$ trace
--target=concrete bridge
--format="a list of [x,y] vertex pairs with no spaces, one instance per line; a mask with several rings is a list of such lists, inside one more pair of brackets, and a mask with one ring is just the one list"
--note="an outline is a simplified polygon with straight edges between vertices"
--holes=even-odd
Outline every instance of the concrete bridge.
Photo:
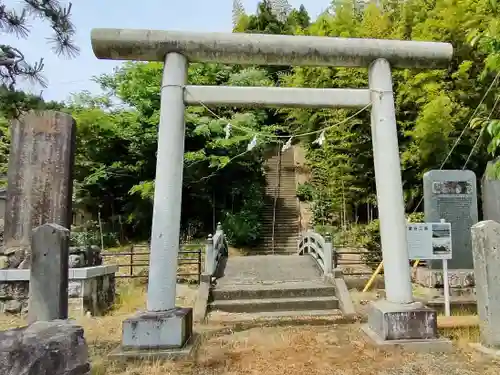
[[333,248],[330,238],[311,231],[301,233],[295,254],[283,255],[260,255],[227,257],[227,247],[223,231],[219,228],[217,234],[208,240],[206,251],[205,273],[203,277],[204,283],[200,288],[205,288],[206,306],[198,306],[195,310],[195,320],[203,320],[207,314],[208,319],[219,312],[232,313],[237,320],[253,320],[261,317],[328,316],[343,316],[353,317],[355,313],[347,288],[340,271],[334,268]]

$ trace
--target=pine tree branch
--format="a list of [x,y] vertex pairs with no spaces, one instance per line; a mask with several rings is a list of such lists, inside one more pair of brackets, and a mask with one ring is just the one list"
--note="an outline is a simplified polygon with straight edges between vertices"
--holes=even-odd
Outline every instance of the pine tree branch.
[[[79,52],[79,48],[74,44],[73,39],[76,33],[76,29],[71,22],[71,2],[67,7],[63,7],[58,0],[23,0],[24,8],[20,13],[7,8],[4,4],[0,3],[0,31],[8,34],[12,34],[19,38],[27,38],[31,31],[27,22],[29,16],[43,20],[48,21],[54,33],[48,42],[52,45],[52,49],[56,54],[74,58]],[[23,53],[13,46],[7,45],[0,45],[0,83],[14,89],[18,78],[26,79],[34,83],[37,83],[46,88],[47,82],[41,73],[44,67],[43,58],[34,64],[29,64],[25,59]]]

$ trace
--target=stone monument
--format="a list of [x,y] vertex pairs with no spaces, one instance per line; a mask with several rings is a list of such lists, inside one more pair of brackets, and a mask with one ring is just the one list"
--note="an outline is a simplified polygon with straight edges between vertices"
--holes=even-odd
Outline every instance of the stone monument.
[[[448,261],[449,275],[450,293],[460,295],[473,293],[474,284],[472,246],[470,228],[478,222],[477,191],[476,176],[471,170],[432,170],[423,175],[425,222],[438,222],[442,219],[451,224],[453,258]],[[444,286],[442,267],[442,262],[438,260],[428,261],[428,268],[417,267],[416,278],[417,282],[427,287],[436,287],[440,288]]]
[[70,229],[72,216],[72,175],[74,156],[76,125],[74,120],[69,114],[53,111],[31,112],[22,115],[19,119],[12,122],[11,129],[11,145],[9,158],[7,195],[4,230],[4,246],[0,250],[0,264],[4,269],[29,268],[31,263],[29,257],[32,229],[46,223],[54,223]]
[[36,321],[47,321],[68,318],[68,257],[69,239],[70,233],[68,229],[56,224],[44,224],[34,229],[32,237],[29,295],[29,305],[28,320],[31,324]]
[[482,202],[483,220],[493,220],[500,223],[500,178],[496,177],[493,169],[495,164],[499,162],[500,158],[492,161],[488,162],[485,172],[482,178]]
[[[426,222],[439,222],[442,218],[447,222],[451,223],[452,233],[453,258],[447,263],[450,269],[473,269],[472,246],[470,228],[478,222],[477,192],[476,179],[474,172],[467,170],[433,170],[424,174],[424,209]],[[441,262],[431,262],[433,268],[441,268]]]
[[479,222],[471,228],[473,246],[474,270],[476,281],[477,308],[480,321],[480,334],[481,346],[478,348],[486,352],[500,350],[500,223],[491,220]]

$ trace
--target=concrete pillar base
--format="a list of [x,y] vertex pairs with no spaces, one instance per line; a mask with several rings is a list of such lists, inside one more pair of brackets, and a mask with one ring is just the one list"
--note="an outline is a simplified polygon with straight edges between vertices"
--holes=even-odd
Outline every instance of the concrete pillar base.
[[191,308],[176,308],[165,311],[154,312],[150,311],[138,313],[134,316],[123,321],[123,328],[122,345],[109,355],[115,359],[140,358],[170,358],[190,356],[197,345],[198,339],[193,333],[193,314]]
[[452,350],[452,345],[450,340],[438,338],[437,325],[437,316],[435,310],[425,307],[422,303],[418,302],[404,305],[392,303],[385,300],[380,300],[371,303],[368,319],[368,324],[363,327],[363,331],[378,345],[399,345],[411,350],[426,351],[442,351],[446,352]]

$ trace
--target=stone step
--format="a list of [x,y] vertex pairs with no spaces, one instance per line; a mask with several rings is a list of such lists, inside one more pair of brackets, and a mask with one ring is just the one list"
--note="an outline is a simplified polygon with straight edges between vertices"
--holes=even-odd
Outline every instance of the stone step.
[[[275,234],[275,243],[294,244],[296,243],[299,238],[295,233],[288,235],[290,236],[286,236],[280,235],[282,236],[277,236],[277,231]],[[268,243],[270,244],[272,239],[272,232],[271,235],[267,236],[263,236],[261,243],[265,244]]]
[[[278,241],[274,243],[274,245],[275,252],[277,251],[292,252],[292,251],[296,252],[298,251],[298,247],[296,243],[288,242],[290,243],[278,242]],[[269,242],[264,242],[259,244],[259,248],[268,251],[272,252],[272,244],[269,240]]]
[[272,222],[274,216],[275,220],[278,220],[284,222],[298,222],[299,219],[298,214],[296,215],[292,213],[288,213],[286,214],[282,212],[278,213],[277,211],[273,216],[273,212],[264,212],[263,214],[262,212],[262,217],[263,221],[268,221]]
[[256,254],[264,256],[267,255],[284,255],[288,256],[288,255],[292,256],[297,254],[298,250],[295,246],[295,248],[275,248],[275,249],[274,253],[269,246],[265,248],[257,249],[253,250],[253,253]]
[[[291,231],[285,234],[281,233],[277,230],[276,230],[274,234],[275,239],[276,241],[285,242],[290,242],[298,240],[299,238],[297,231]],[[267,239],[270,243],[272,236],[272,231],[268,232],[264,232],[260,234],[262,234],[262,242],[265,242]]]
[[274,211],[266,211],[262,212],[262,215],[263,219],[270,219],[272,222],[273,216],[277,219],[285,221],[292,220],[298,221],[299,217],[298,213],[292,212],[291,211],[293,210],[287,209],[285,210],[288,212],[283,212],[285,211],[284,209],[280,210],[277,209],[275,213],[272,212]]
[[324,319],[329,319],[336,318],[340,319],[343,317],[341,310],[337,309],[331,310],[306,310],[284,311],[276,311],[252,313],[229,313],[222,311],[215,311],[209,312],[208,317],[209,321],[215,321],[246,322],[271,321],[276,320],[282,323],[284,319],[290,319],[291,323],[300,322],[304,319],[315,317],[316,319],[324,317]]
[[291,216],[289,215],[294,214],[298,216],[299,213],[297,209],[297,205],[295,201],[294,202],[287,205],[282,205],[284,204],[277,205],[277,206],[274,212],[274,208],[272,205],[268,206],[264,206],[262,213],[267,213],[265,214],[271,213],[271,214],[275,212],[277,216],[278,215],[285,215]]
[[307,282],[290,282],[264,285],[262,284],[240,285],[235,285],[216,287],[212,292],[212,296],[213,300],[235,300],[258,299],[296,298],[309,297],[330,297],[335,296],[335,290],[333,286],[311,281]]
[[[277,194],[277,198],[278,198],[280,202],[286,199],[286,201],[290,201],[295,200],[297,199],[295,190],[291,191],[287,191],[289,192],[281,191]],[[266,190],[265,192],[268,198],[274,202],[275,195],[275,191],[273,190]]]
[[222,300],[215,300],[209,304],[211,310],[215,310],[236,313],[251,313],[276,311],[311,310],[331,310],[339,308],[339,302],[337,298],[333,296],[328,296],[324,297],[306,297],[284,298],[252,299]]
[[[276,217],[274,221],[275,222],[277,227],[279,224],[281,230],[285,230],[288,228],[292,229],[296,229],[299,222],[299,220],[298,219],[294,219],[280,218]],[[263,224],[270,227],[271,229],[273,222],[273,217],[271,216],[269,217],[264,217],[261,222]]]
[[[283,241],[290,240],[297,240],[299,237],[297,231],[289,231],[285,233],[282,232],[284,231],[280,231],[277,229],[274,233],[274,235],[275,239],[279,239]],[[272,231],[264,231],[266,232],[262,232],[262,237],[271,239],[272,233],[273,235]]]

